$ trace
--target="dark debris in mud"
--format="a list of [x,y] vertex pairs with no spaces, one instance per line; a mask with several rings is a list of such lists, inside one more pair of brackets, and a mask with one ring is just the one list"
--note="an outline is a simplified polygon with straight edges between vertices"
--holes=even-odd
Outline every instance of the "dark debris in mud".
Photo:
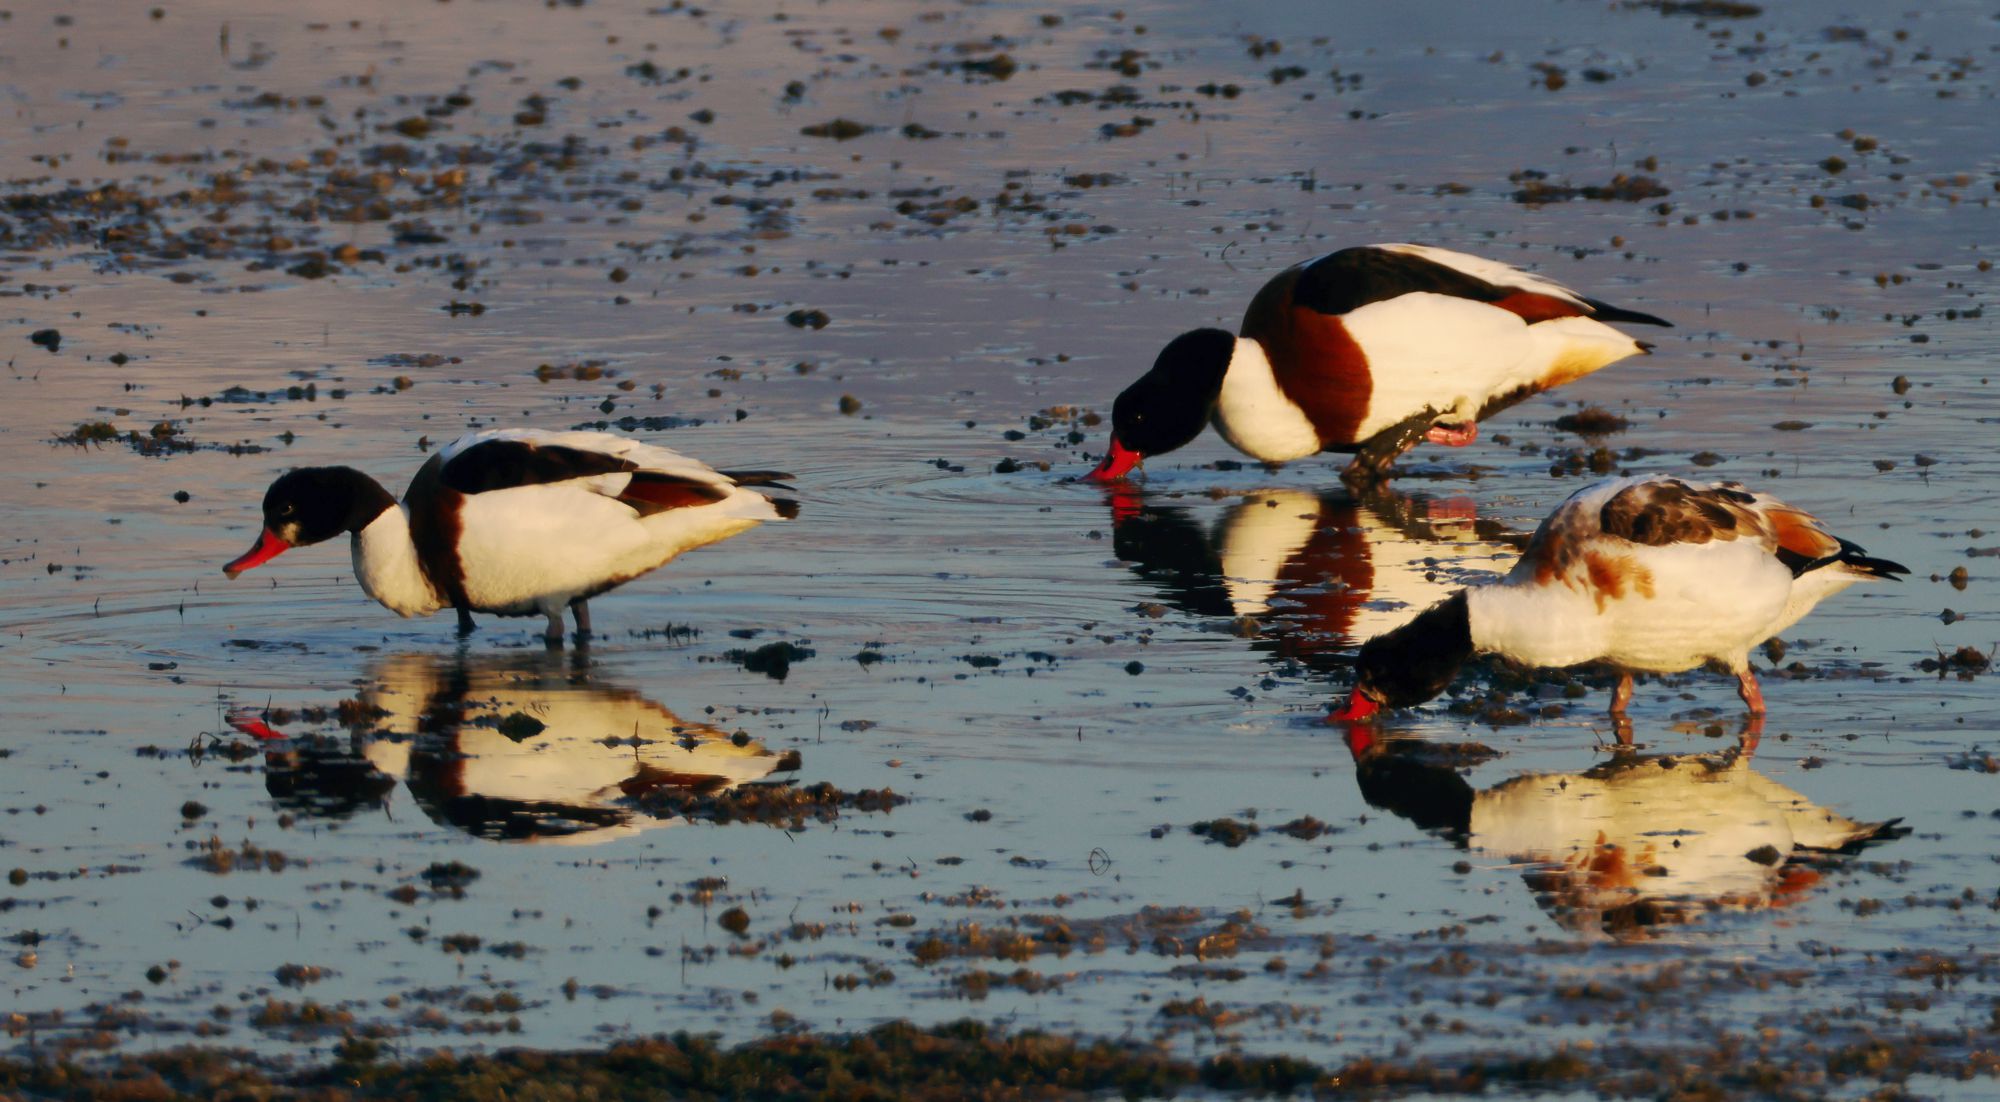
[[1603,185],[1574,185],[1550,183],[1546,174],[1537,170],[1525,170],[1511,175],[1509,180],[1519,186],[1512,194],[1513,201],[1526,205],[1540,205],[1579,199],[1599,201],[1639,202],[1669,196],[1672,192],[1652,176],[1619,174]]
[[[219,1098],[346,1100],[402,1098],[689,1099],[981,1099],[1291,1095],[1360,1093],[1388,1097],[1558,1090],[1610,1097],[1815,1099],[1835,1089],[1878,1087],[1904,1098],[1897,1086],[1916,1074],[1971,1084],[1991,1079],[2000,1066],[1988,1047],[1992,1027],[1936,1028],[1901,1026],[1866,1035],[1835,1035],[1809,1052],[1775,1056],[1749,1038],[1720,1034],[1662,1049],[1628,1044],[1485,1051],[1454,1058],[1364,1057],[1333,1066],[1291,1057],[1229,1051],[1194,1060],[1171,1056],[1152,1046],[1033,1030],[1015,1031],[965,1020],[925,1028],[901,1021],[846,1035],[781,1034],[725,1049],[711,1038],[681,1033],[580,1051],[511,1050],[493,1055],[391,1059],[383,1042],[349,1032],[326,1064],[302,1071],[266,1066],[237,1051],[187,1047],[93,1063],[0,1061],[0,1091],[31,1098],[165,1102]],[[257,1013],[275,1029],[296,1018],[308,1031],[338,1030],[341,1011],[273,1002]],[[1169,1001],[1162,1012],[1219,1029],[1238,1019],[1235,1011],[1204,998]]]
[[1992,663],[1991,655],[1972,646],[1966,644],[1947,654],[1941,651],[1936,658],[1926,658],[1917,663],[1917,668],[1927,672],[1936,673],[1941,679],[1950,674],[1964,680],[1971,680],[1978,675],[1989,671]]
[[777,641],[751,649],[730,649],[722,655],[723,660],[742,666],[748,672],[759,673],[781,682],[785,680],[793,664],[805,661],[816,655],[813,649],[784,641]]
[[53,443],[78,447],[100,447],[110,444],[123,445],[141,456],[156,457],[200,451],[212,451],[235,455],[247,455],[268,452],[270,448],[246,442],[223,444],[198,442],[188,438],[182,428],[170,421],[159,421],[143,432],[137,429],[120,429],[106,421],[87,421],[53,438]]
[[638,798],[638,805],[652,814],[714,824],[757,823],[797,831],[812,823],[831,823],[840,818],[842,811],[887,812],[909,800],[887,788],[844,791],[825,781],[803,786],[788,782],[750,783],[713,791],[701,791],[678,788],[655,789]]

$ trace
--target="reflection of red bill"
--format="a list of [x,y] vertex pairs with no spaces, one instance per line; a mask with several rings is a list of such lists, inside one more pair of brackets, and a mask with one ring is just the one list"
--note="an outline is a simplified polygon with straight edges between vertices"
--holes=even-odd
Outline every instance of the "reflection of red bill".
[[1143,455],[1124,446],[1114,435],[1109,442],[1109,451],[1100,464],[1085,478],[1095,481],[1109,481],[1122,478],[1139,463]]
[[289,549],[293,546],[266,527],[261,534],[258,543],[249,551],[224,566],[224,573],[232,579],[243,572],[262,564]]
[[242,714],[230,714],[225,717],[227,723],[236,730],[257,739],[265,741],[284,739],[285,735],[266,724],[262,719],[255,716]]
[[1117,491],[1110,493],[1109,501],[1114,525],[1128,521],[1143,514],[1143,498],[1137,494]]
[[1357,762],[1372,751],[1376,744],[1376,739],[1370,724],[1347,724],[1345,738],[1352,756]]
[[1364,721],[1380,710],[1380,705],[1367,697],[1357,689],[1352,692],[1345,708],[1329,715],[1327,722],[1332,723],[1346,722],[1350,723]]

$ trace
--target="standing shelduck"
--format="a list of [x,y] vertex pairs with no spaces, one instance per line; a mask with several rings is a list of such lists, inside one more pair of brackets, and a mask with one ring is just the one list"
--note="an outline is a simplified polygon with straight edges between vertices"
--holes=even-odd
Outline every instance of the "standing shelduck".
[[1605,322],[1671,325],[1665,320],[1582,296],[1550,280],[1483,258],[1409,243],[1346,248],[1285,270],[1264,285],[1245,312],[1239,336],[1212,327],[1185,332],[1166,346],[1150,371],[1117,397],[1107,455],[1088,477],[1102,482],[1122,477],[1144,458],[1182,448],[1210,422],[1236,450],[1267,462],[1284,462],[1326,451],[1358,453],[1342,475],[1349,483],[1379,482],[1394,458],[1420,440],[1461,447],[1477,439],[1477,421],[1528,397],[1649,349]]
[[1909,573],[1901,564],[1869,556],[1807,513],[1731,482],[1700,484],[1661,475],[1604,480],[1578,490],[1543,521],[1517,564],[1501,582],[1461,591],[1363,646],[1356,661],[1357,679],[1347,706],[1334,720],[1362,720],[1382,707],[1407,707],[1435,697],[1449,685],[1461,664],[1475,652],[1496,654],[1530,666],[1563,667],[1601,660],[1620,669],[1610,712],[1622,718],[1633,692],[1633,671],[1672,673],[1715,660],[1733,671],[1751,717],[1762,717],[1765,703],[1748,659],[1749,649],[1790,627],[1824,598],[1858,581]]
[[797,516],[797,503],[744,489],[745,485],[776,485],[791,476],[768,471],[721,472],[668,449],[609,433],[513,429],[481,431],[461,437],[430,457],[413,479],[400,504],[373,478],[350,467],[301,468],[274,481],[263,500],[264,528],[255,547],[223,568],[231,578],[295,547],[350,533],[356,576],[368,595],[404,617],[424,616],[449,606],[457,611],[461,633],[471,631],[471,611],[513,616],[541,614],[548,618],[547,639],[561,640],[564,608],[572,609],[580,642],[590,635],[587,599],[656,569],[685,551],[724,539],[764,522]]

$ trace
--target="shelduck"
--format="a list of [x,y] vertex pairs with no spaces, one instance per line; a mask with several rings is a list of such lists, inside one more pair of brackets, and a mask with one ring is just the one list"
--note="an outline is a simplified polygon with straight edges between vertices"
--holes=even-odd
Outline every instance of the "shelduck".
[[1476,256],[1413,244],[1384,244],[1343,249],[1279,272],[1253,297],[1236,336],[1216,327],[1192,330],[1170,341],[1149,372],[1117,396],[1107,454],[1087,478],[1105,482],[1123,477],[1145,458],[1181,448],[1211,422],[1234,448],[1259,460],[1277,464],[1327,451],[1357,453],[1341,477],[1356,485],[1382,480],[1394,458],[1421,440],[1461,447],[1477,439],[1477,422],[1516,402],[1651,348],[1605,323],[1671,324],[1661,318],[1587,298],[1548,279]]
[[295,469],[274,481],[263,499],[264,526],[255,547],[223,567],[231,579],[290,549],[350,533],[356,577],[368,595],[406,618],[455,608],[461,633],[472,631],[474,611],[508,616],[545,615],[549,640],[561,640],[564,608],[572,610],[579,641],[589,637],[588,599],[651,571],[686,551],[733,536],[766,521],[796,517],[797,502],[758,493],[747,486],[781,486],[787,475],[771,471],[721,472],[671,450],[610,433],[503,429],[469,433],[436,452],[418,471],[399,505],[375,479],[348,466]]
[[1748,659],[1749,649],[1787,629],[1825,598],[1859,581],[1908,574],[1901,564],[1869,556],[1809,514],[1733,482],[1695,483],[1663,475],[1604,480],[1578,490],[1541,523],[1520,560],[1500,583],[1464,589],[1362,647],[1356,661],[1356,684],[1337,720],[1363,720],[1382,707],[1407,707],[1435,697],[1449,685],[1462,663],[1475,652],[1497,654],[1529,666],[1563,667],[1601,660],[1620,669],[1610,712],[1622,718],[1633,693],[1633,672],[1676,672],[1715,660],[1737,674],[1739,692],[1752,717],[1762,717],[1765,704]]

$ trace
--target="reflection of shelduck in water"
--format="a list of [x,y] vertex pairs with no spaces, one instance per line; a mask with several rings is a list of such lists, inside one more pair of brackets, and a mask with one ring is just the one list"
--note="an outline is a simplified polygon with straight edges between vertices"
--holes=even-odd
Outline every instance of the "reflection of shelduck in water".
[[1159,503],[1129,492],[1115,491],[1111,497],[1114,551],[1140,576],[1155,584],[1166,603],[1194,615],[1226,619],[1252,618],[1280,656],[1299,659],[1318,669],[1348,669],[1347,651],[1359,640],[1408,619],[1411,608],[1422,608],[1451,590],[1437,568],[1439,557],[1468,558],[1505,553],[1504,534],[1460,503],[1377,491],[1360,503],[1343,492],[1320,494],[1288,488],[1249,491],[1205,525],[1194,507]]
[[[768,776],[785,761],[759,743],[703,723],[691,723],[632,690],[595,683],[583,669],[570,669],[540,653],[472,663],[419,654],[394,655],[375,665],[361,699],[374,730],[357,738],[378,795],[400,778],[425,813],[440,824],[493,840],[572,844],[594,843],[673,823],[637,809],[634,801],[663,789],[715,792]],[[353,773],[354,759],[317,754],[301,758],[294,768],[329,777]],[[309,791],[330,787],[286,777],[286,790]],[[268,738],[274,733],[239,718],[239,728]]]
[[1365,725],[1348,730],[1358,782],[1365,800],[1479,852],[1524,865],[1524,878],[1557,923],[1575,932],[1598,930],[1617,938],[1639,937],[1659,927],[1692,921],[1716,909],[1754,910],[1794,903],[1821,880],[1814,855],[1854,850],[1867,843],[1907,834],[1898,822],[1862,823],[1816,805],[1803,795],[1753,770],[1747,755],[1646,757],[1627,754],[1587,772],[1521,774],[1485,790],[1475,790],[1433,746],[1414,740],[1377,740]]
[[1562,667],[1603,660],[1622,671],[1610,708],[1621,718],[1632,695],[1632,671],[1676,672],[1714,660],[1737,674],[1739,691],[1753,718],[1764,714],[1762,694],[1748,660],[1749,649],[1790,627],[1824,598],[1858,581],[1906,574],[1905,566],[1868,555],[1803,511],[1733,483],[1703,484],[1654,476],[1606,480],[1578,490],[1541,524],[1521,559],[1502,582],[1462,591],[1364,645],[1356,661],[1356,686],[1338,720],[1361,720],[1383,706],[1406,707],[1430,699],[1448,687],[1461,664],[1475,652],[1496,654],[1530,666]]
[[762,522],[796,516],[796,502],[766,497],[743,486],[776,484],[789,476],[771,472],[720,472],[673,451],[609,433],[514,429],[472,433],[449,444],[423,464],[399,505],[374,478],[349,467],[302,468],[276,479],[263,501],[264,527],[257,546],[223,568],[231,578],[293,547],[351,534],[356,577],[369,595],[402,616],[420,616],[455,607],[461,632],[472,630],[471,612],[548,617],[547,638],[560,640],[564,608],[573,610],[579,640],[589,637],[588,600],[696,548],[737,534]]
[[1362,483],[1380,480],[1395,457],[1420,440],[1460,447],[1476,439],[1478,421],[1525,398],[1648,349],[1605,322],[1670,325],[1660,318],[1586,298],[1548,279],[1468,254],[1409,244],[1387,244],[1344,249],[1287,269],[1266,282],[1246,311],[1239,336],[1214,328],[1186,332],[1166,345],[1151,370],[1117,397],[1107,455],[1089,478],[1119,479],[1145,458],[1189,444],[1211,421],[1233,448],[1266,462],[1290,461],[1324,451],[1357,452],[1342,478]]

